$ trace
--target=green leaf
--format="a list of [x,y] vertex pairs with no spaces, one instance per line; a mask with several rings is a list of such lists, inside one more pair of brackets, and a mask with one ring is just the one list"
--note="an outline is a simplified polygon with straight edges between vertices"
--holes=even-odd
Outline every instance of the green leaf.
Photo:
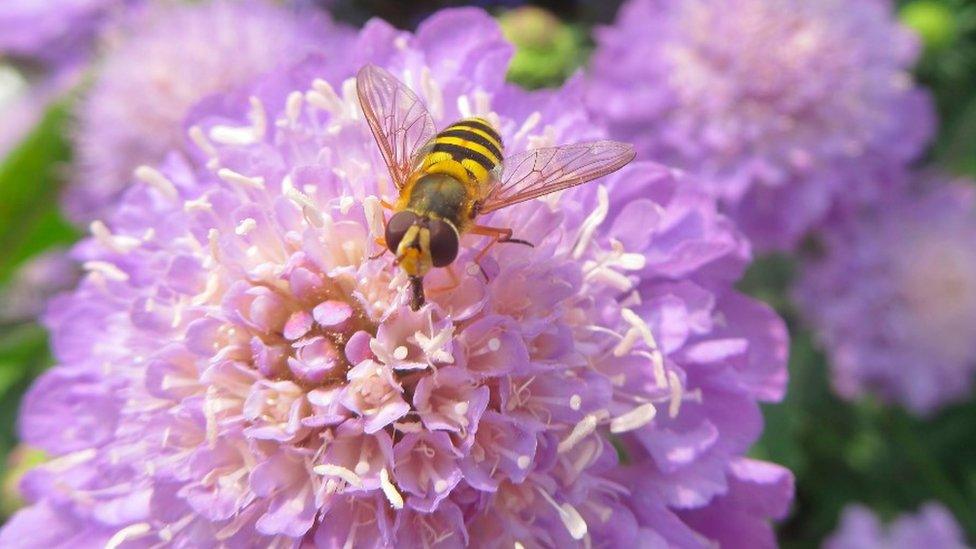
[[70,243],[77,238],[77,231],[58,214],[58,197],[64,181],[65,168],[70,158],[70,149],[65,135],[68,118],[68,109],[65,103],[57,103],[50,108],[39,125],[0,165],[0,249],[5,250],[0,256],[0,282],[7,281],[15,268],[26,259],[53,245]]

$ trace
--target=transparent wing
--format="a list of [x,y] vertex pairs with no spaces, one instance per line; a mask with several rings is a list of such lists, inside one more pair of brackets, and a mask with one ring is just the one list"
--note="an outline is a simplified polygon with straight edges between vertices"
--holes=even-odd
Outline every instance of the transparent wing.
[[632,145],[613,141],[599,141],[535,149],[513,155],[505,160],[502,176],[486,193],[480,213],[487,213],[504,207],[588,182],[620,169],[634,158],[635,152]]
[[434,122],[422,101],[403,83],[387,71],[369,63],[357,73],[357,91],[363,112],[387,165],[394,183],[398,189],[402,187],[410,173],[415,155],[435,134]]

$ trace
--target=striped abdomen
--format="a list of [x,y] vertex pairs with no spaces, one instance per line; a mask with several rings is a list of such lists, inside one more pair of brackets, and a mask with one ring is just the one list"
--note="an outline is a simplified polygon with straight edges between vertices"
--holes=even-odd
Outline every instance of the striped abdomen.
[[461,119],[436,135],[433,141],[433,145],[423,162],[423,171],[427,173],[447,173],[459,179],[463,177],[473,183],[481,184],[487,182],[492,171],[501,164],[503,146],[500,136],[486,119],[477,117]]

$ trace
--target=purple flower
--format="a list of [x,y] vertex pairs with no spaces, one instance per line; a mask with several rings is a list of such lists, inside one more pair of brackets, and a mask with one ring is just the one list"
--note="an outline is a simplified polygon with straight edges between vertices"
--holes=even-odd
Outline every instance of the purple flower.
[[21,61],[53,68],[84,61],[91,52],[98,34],[114,15],[142,0],[7,0],[0,5],[0,55]]
[[[748,247],[707,196],[681,174],[650,163],[637,163],[598,183],[494,213],[486,222],[510,228],[536,246],[497,245],[475,266],[484,239],[465,236],[457,262],[426,277],[429,304],[414,313],[406,279],[374,241],[382,233],[384,212],[376,196],[391,197],[392,188],[355,96],[354,72],[368,61],[386,67],[418,91],[441,126],[463,115],[480,114],[495,121],[510,151],[601,136],[582,111],[579,81],[555,91],[530,93],[503,83],[510,52],[495,23],[479,9],[441,11],[411,36],[375,19],[363,29],[343,60],[316,57],[259,79],[251,88],[198,106],[188,125],[198,147],[189,164],[181,157],[138,170],[139,178],[100,233],[77,248],[89,273],[76,292],[55,302],[47,318],[59,364],[40,379],[26,398],[20,423],[24,439],[56,456],[23,481],[31,507],[17,514],[0,535],[0,542],[68,529],[92,540],[135,546],[170,541],[183,545],[394,546],[630,546],[660,543],[696,547],[749,530],[760,544],[772,545],[768,518],[782,516],[792,496],[792,476],[780,466],[742,458],[763,427],[757,402],[781,399],[785,386],[786,330],[773,311],[731,289],[749,257]],[[53,524],[28,535],[40,520]]]
[[34,320],[43,312],[47,300],[57,293],[67,290],[77,282],[80,272],[64,249],[55,249],[36,256],[19,267],[10,281],[6,282],[0,293],[0,322],[20,322]]
[[943,404],[968,396],[976,361],[976,251],[971,244],[976,238],[976,197],[970,183],[948,183],[926,193],[897,194],[867,214],[833,228],[824,235],[825,256],[809,262],[795,293],[805,316],[812,322],[833,364],[833,384],[839,395],[852,399],[870,391],[887,400],[901,403],[920,414],[930,413]]
[[75,137],[79,149],[75,176],[64,203],[72,216],[88,222],[114,201],[132,178],[132,170],[141,164],[160,162],[168,151],[185,149],[188,140],[181,124],[189,108],[203,98],[242,85],[266,71],[295,62],[318,50],[337,57],[350,36],[347,30],[332,23],[326,16],[311,12],[297,13],[262,0],[233,1],[216,0],[194,5],[160,4],[130,17],[106,53],[97,79],[80,107]]
[[916,156],[932,132],[933,117],[927,97],[914,86],[908,72],[917,55],[916,39],[896,23],[888,0],[845,1],[763,0],[632,0],[623,7],[616,25],[598,32],[588,98],[591,109],[609,123],[616,137],[633,140],[644,157],[694,171],[760,248],[790,248],[838,202],[872,200],[884,191],[875,182],[885,166],[902,165]]
[[844,509],[838,529],[825,543],[825,549],[912,549],[920,547],[930,547],[934,549],[964,549],[966,545],[962,531],[949,512],[939,503],[926,503],[915,515],[903,514],[889,525],[883,526],[877,516],[867,508],[860,505],[851,505]]

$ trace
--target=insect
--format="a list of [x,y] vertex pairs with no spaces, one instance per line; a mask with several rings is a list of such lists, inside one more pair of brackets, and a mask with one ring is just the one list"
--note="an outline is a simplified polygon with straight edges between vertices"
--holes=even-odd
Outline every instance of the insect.
[[505,157],[501,136],[487,119],[476,117],[461,119],[436,134],[432,117],[418,96],[389,72],[374,65],[366,65],[357,73],[357,90],[362,110],[399,194],[395,204],[382,203],[394,213],[385,226],[384,243],[410,280],[412,310],[418,310],[425,302],[423,278],[432,268],[449,266],[458,255],[461,236],[468,233],[492,238],[475,258],[476,264],[493,244],[503,242],[533,245],[527,241],[514,238],[511,229],[477,224],[478,217],[518,203],[588,182],[620,169],[635,157],[632,145],[611,141],[599,141],[533,149]]

